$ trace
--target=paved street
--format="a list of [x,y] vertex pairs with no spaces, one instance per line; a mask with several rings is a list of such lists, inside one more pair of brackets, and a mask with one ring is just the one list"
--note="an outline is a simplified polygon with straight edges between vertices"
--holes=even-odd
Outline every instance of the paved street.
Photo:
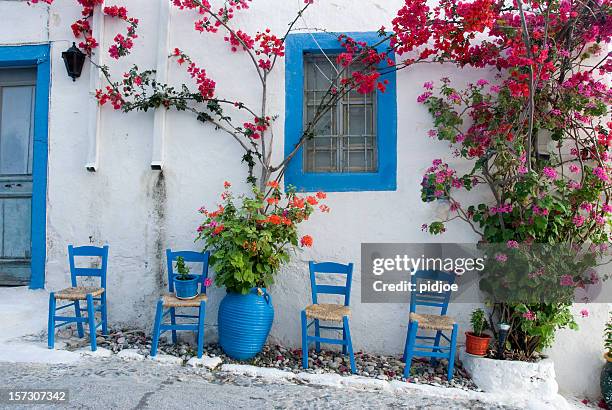
[[[477,401],[444,399],[413,394],[402,397],[387,393],[358,391],[351,389],[321,388],[304,385],[265,382],[258,379],[221,373],[212,374],[203,370],[177,366],[165,366],[150,362],[127,362],[115,358],[106,360],[96,359],[83,360],[71,365],[45,365],[0,363],[0,388],[69,389],[69,404],[60,405],[38,405],[34,408],[121,409],[251,409],[287,408],[296,409],[383,408],[476,409],[507,408],[489,406]],[[29,408],[34,406],[0,404],[1,409]]]

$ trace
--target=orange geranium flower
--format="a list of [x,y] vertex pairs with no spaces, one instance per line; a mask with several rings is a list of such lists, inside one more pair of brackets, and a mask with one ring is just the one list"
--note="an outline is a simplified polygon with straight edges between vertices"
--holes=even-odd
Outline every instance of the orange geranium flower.
[[281,218],[279,215],[273,214],[268,217],[268,222],[273,224],[276,225],[280,224],[281,222]]
[[224,225],[219,225],[216,227],[215,228],[213,232],[214,234],[218,234],[222,232],[224,229]]
[[220,215],[224,212],[224,208],[223,206],[219,206],[217,211],[212,212],[208,215],[209,217],[214,218]]
[[316,197],[319,199],[325,199],[326,197],[326,193],[322,192],[317,192]]
[[302,237],[300,241],[301,245],[307,247],[311,247],[313,243],[313,239],[311,236],[307,235],[306,235]]
[[276,189],[280,186],[279,185],[277,181],[271,181],[267,183],[267,186],[271,187],[275,189]]
[[278,204],[279,200],[278,198],[274,198],[270,197],[272,198],[267,198],[267,200],[268,204],[273,205]]
[[306,199],[306,200],[309,204],[314,206],[314,205],[318,204],[318,202],[316,198],[312,196],[308,196]]
[[291,205],[296,208],[302,209],[304,207],[305,203],[304,199],[300,198],[296,196],[297,197],[294,197],[292,202]]

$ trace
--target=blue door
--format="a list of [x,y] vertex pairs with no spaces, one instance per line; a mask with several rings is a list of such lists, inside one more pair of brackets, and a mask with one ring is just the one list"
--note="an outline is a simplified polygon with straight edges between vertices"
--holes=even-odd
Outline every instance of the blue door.
[[32,216],[34,121],[37,68],[0,68],[0,285],[22,285],[30,283],[32,259]]

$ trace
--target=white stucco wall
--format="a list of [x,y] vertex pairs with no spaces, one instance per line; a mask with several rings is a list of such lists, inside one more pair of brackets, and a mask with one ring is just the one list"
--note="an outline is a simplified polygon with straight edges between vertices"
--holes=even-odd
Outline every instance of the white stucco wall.
[[[203,205],[213,207],[226,179],[239,188],[245,176],[239,147],[227,136],[197,122],[190,114],[169,112],[164,172],[151,171],[153,113],[126,114],[103,108],[99,172],[91,173],[85,170],[87,150],[87,106],[91,97],[87,69],[75,83],[66,74],[60,55],[73,39],[69,26],[80,14],[73,0],[57,0],[53,6],[27,6],[25,2],[0,0],[0,45],[52,41],[52,83],[50,111],[46,288],[61,288],[69,282],[66,251],[67,244],[110,244],[108,291],[111,324],[152,325],[155,302],[165,286],[164,248],[199,249],[201,245],[193,243],[194,232],[200,220],[196,210]],[[401,71],[398,75],[398,151],[397,192],[329,193],[330,214],[313,216],[301,229],[315,238],[314,248],[298,253],[291,264],[280,275],[272,291],[276,313],[272,339],[292,346],[299,343],[299,312],[310,300],[306,260],[351,261],[355,263],[352,332],[355,349],[399,355],[405,341],[408,304],[360,304],[360,243],[365,242],[469,242],[477,239],[464,225],[450,225],[447,234],[436,239],[420,231],[420,225],[433,219],[446,208],[421,202],[419,192],[421,177],[433,158],[442,157],[451,160],[447,145],[429,140],[426,134],[432,123],[426,109],[415,101],[425,81],[447,76],[467,82],[492,75],[491,71],[459,72],[449,67],[430,65]],[[216,80],[218,95],[255,104],[260,99],[257,79],[245,54],[230,55],[222,34],[199,34],[193,30],[193,13],[173,9],[169,48],[181,47]],[[598,374],[603,363],[602,332],[609,305],[590,307],[591,317],[580,320],[581,332],[561,331],[552,352],[561,389],[581,395],[598,395]],[[359,1],[349,0],[317,1],[304,17],[308,26],[335,31],[376,31],[382,24],[387,26],[403,2],[398,0]],[[102,48],[105,62],[117,76],[135,62],[142,68],[155,68],[159,9],[152,0],[132,0],[110,4],[127,4],[130,13],[141,21],[133,54],[117,63],[107,56],[108,43]],[[303,0],[256,0],[248,11],[238,13],[233,23],[250,34],[269,25],[272,31],[281,34]],[[274,126],[276,153],[283,153],[284,72],[282,64],[273,72],[269,99],[271,111],[280,115]],[[207,337],[215,337],[217,306],[225,291],[213,288],[208,309]],[[454,304],[449,312],[458,318],[464,332],[472,305]],[[108,42],[116,32],[125,32],[124,24],[107,18]],[[169,77],[177,84],[188,79],[183,70],[171,64]]]

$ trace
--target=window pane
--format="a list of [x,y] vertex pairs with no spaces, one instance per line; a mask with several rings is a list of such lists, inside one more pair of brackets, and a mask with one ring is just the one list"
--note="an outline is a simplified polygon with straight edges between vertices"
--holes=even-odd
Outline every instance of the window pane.
[[1,111],[0,120],[0,174],[32,174],[32,142],[33,130],[34,86],[12,86],[10,87],[0,87],[0,107]]
[[[374,121],[376,100],[375,93],[363,95],[353,91],[341,99],[338,104],[321,117],[314,127],[314,138],[305,145],[303,166],[306,172],[375,172],[377,168],[377,151]],[[325,96],[329,88],[343,68],[335,64],[336,56],[329,57],[333,64],[323,55],[305,55],[304,114],[304,128],[313,119],[322,100]],[[344,78],[348,78],[357,67],[343,73]]]

